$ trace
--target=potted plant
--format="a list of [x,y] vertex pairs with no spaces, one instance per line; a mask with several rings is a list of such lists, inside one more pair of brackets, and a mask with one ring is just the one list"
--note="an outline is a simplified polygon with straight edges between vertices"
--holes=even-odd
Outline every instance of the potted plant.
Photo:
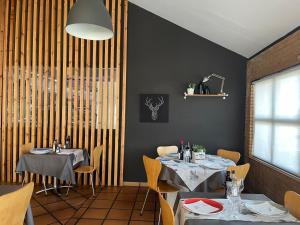
[[205,159],[205,155],[206,151],[205,147],[201,145],[194,145],[192,149],[192,157],[193,161],[195,161]]
[[193,95],[195,90],[196,84],[194,83],[189,83],[187,90],[187,94],[189,95]]

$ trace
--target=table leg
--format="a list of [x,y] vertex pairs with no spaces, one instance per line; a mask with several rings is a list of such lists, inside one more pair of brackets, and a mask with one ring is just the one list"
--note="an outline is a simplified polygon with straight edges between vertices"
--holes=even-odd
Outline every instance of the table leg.
[[203,187],[203,192],[206,193],[208,192],[208,184],[207,179],[202,183],[204,184]]
[[58,191],[62,188],[72,188],[72,186],[70,185],[61,186],[57,185],[57,179],[58,178],[54,177],[53,186],[48,187],[41,190],[36,192],[36,194],[40,194],[39,193],[51,190],[53,190],[53,191],[56,195],[61,196],[61,193]]
[[31,206],[31,204],[29,204],[29,205],[26,212],[26,217],[25,221],[26,219],[26,224],[29,225],[34,225],[33,216]]

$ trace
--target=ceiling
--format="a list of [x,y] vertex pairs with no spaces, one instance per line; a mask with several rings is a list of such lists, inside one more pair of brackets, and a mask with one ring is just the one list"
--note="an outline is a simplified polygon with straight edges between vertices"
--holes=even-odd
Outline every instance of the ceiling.
[[194,33],[248,58],[300,25],[300,0],[128,0],[131,2],[169,21]]

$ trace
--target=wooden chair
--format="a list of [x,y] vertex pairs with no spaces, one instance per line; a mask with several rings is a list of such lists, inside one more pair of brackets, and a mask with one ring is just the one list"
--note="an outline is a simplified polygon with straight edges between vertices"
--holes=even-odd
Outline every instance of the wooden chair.
[[[93,196],[95,196],[93,173],[96,171],[96,175],[98,175],[99,177],[100,172],[99,174],[100,163],[100,159],[102,152],[102,146],[97,146],[93,151],[93,164],[91,164],[88,166],[80,166],[73,171],[79,174],[79,175],[84,174],[90,174],[91,182],[92,186]],[[67,196],[69,192],[69,187],[66,194]]]
[[250,168],[250,164],[248,163],[245,164],[236,166],[229,166],[227,169],[227,171],[233,171],[234,169],[237,179],[241,179],[245,180],[246,177]]
[[[21,156],[30,152],[30,150],[34,148],[34,147],[33,143],[29,143],[22,145],[20,148]],[[44,192],[47,196],[47,189],[45,180],[45,176],[42,176],[42,180],[43,188],[42,190],[37,192],[37,194],[41,192]],[[23,186],[24,186],[25,180],[25,175],[25,174],[21,176],[23,176],[22,185]]]
[[0,224],[19,225],[23,225],[26,212],[27,209],[30,203],[30,201],[33,191],[34,186],[33,182],[31,182],[28,184],[16,191],[0,196]]
[[217,154],[217,155],[227,159],[229,159],[236,163],[237,164],[240,159],[240,153],[235,151],[233,151],[222,149],[218,149]]
[[287,208],[290,213],[299,220],[300,220],[300,195],[297,193],[293,191],[287,191],[285,194],[284,198],[284,202],[285,208]]
[[[24,156],[22,155],[29,153],[31,149],[35,148],[34,147],[33,143],[29,143],[21,145],[20,150],[20,156]],[[25,180],[25,173],[23,174],[21,174],[23,178],[22,181],[22,186],[24,186]]]
[[163,224],[170,225],[175,225],[175,219],[174,215],[173,210],[168,203],[163,197],[159,191],[158,196],[159,194],[159,200],[162,213],[162,218]]
[[[140,214],[142,216],[145,205],[150,189],[156,192],[158,192],[159,189],[161,193],[167,194],[166,193],[176,192],[179,190],[178,189],[172,186],[167,183],[162,181],[158,181],[158,177],[159,177],[162,166],[160,161],[158,160],[152,159],[144,155],[143,158],[144,165],[146,173],[147,179],[148,188],[144,201]],[[160,215],[159,218],[158,225],[160,222]]]
[[[245,179],[250,168],[250,164],[249,163],[245,164],[236,166],[229,166],[227,169],[227,171],[233,171],[234,169],[237,179],[241,179],[245,180]],[[225,188],[220,188],[213,191],[217,192],[221,192],[223,193],[225,192]]]
[[177,153],[178,151],[178,147],[176,146],[160,146],[157,148],[157,152],[159,156],[163,156],[167,155],[171,153]]

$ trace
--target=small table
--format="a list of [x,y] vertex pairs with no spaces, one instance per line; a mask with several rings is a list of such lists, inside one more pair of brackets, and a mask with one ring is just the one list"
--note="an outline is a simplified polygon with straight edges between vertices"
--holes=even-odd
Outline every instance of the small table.
[[[191,219],[186,219],[184,225],[221,225],[254,225],[252,224],[259,225],[299,225],[300,223],[296,222],[256,222],[246,221],[232,220],[226,221],[228,220],[208,219],[200,219],[195,218]],[[174,208],[174,215],[179,209],[179,201],[182,199],[195,198],[200,197],[198,198],[220,199],[224,198],[224,194],[218,193],[211,193],[189,192],[179,192],[175,201]],[[242,199],[253,200],[257,200],[267,201],[271,200],[264,195],[260,194],[243,194],[241,195]]]
[[[75,158],[74,154],[67,154],[69,155],[52,153],[44,154],[36,154],[28,153],[23,155],[19,160],[16,171],[18,173],[27,171],[28,172],[38,174],[45,176],[49,176],[54,177],[54,182],[53,187],[47,188],[46,190],[54,189],[57,194],[57,178],[61,180],[69,181],[73,184],[76,184],[75,175],[73,169],[81,165],[88,165],[88,161],[89,157],[88,153],[83,149],[79,149],[83,151],[83,161],[78,162],[74,166],[73,163]],[[45,191],[43,190],[36,192],[39,193]],[[61,186],[64,187],[70,187],[68,186]]]
[[[0,185],[0,196],[3,195],[4,195],[17,190],[23,187],[20,185]],[[25,220],[27,225],[34,225],[33,216],[32,211],[30,203],[29,205],[26,212]]]
[[[200,160],[196,163],[184,163],[183,161],[166,157],[159,157],[156,159],[161,160],[162,164],[162,169],[160,174],[159,179],[168,181],[178,186],[186,188],[190,191],[200,191],[204,192],[213,191],[221,188],[224,186],[225,180],[226,170],[228,166],[233,166],[236,164],[232,161],[218,156],[211,155],[207,155],[205,160]],[[212,166],[216,165],[220,169],[213,169],[206,166]]]

